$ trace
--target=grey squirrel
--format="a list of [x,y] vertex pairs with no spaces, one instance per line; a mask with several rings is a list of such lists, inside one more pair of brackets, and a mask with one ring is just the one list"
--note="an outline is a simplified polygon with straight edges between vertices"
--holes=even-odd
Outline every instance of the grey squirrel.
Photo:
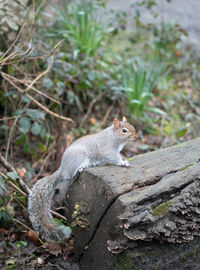
[[117,119],[114,119],[113,124],[109,127],[96,134],[83,136],[71,144],[65,151],[62,158],[61,164],[57,171],[52,174],[41,179],[34,185],[28,200],[28,210],[31,222],[33,226],[34,230],[38,231],[44,240],[49,241],[53,239],[58,240],[63,240],[69,238],[71,234],[71,229],[66,226],[56,224],[50,212],[51,205],[54,194],[57,187],[64,185],[66,194],[72,179],[85,168],[96,166],[102,164],[111,164],[128,167],[129,165],[127,160],[122,159],[120,152],[125,144],[130,141],[135,140],[137,136],[135,129],[132,125],[128,123],[126,118],[124,116],[122,122]]

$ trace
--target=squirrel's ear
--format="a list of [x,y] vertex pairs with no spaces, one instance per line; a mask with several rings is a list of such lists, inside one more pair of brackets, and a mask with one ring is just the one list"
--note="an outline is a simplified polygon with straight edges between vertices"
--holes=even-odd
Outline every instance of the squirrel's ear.
[[127,119],[124,115],[123,118],[122,122],[123,120],[123,122],[127,122]]
[[120,121],[118,119],[114,119],[113,123],[115,131],[116,130],[118,129],[120,125]]

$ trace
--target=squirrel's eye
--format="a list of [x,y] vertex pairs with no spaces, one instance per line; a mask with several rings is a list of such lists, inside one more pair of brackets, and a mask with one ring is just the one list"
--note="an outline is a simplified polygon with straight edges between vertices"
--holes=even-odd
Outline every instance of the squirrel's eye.
[[122,131],[123,133],[127,133],[127,129],[123,128]]

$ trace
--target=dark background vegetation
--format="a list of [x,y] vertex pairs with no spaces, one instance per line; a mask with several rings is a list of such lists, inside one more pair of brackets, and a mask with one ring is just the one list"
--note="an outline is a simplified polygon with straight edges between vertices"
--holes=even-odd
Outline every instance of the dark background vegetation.
[[[2,241],[0,245],[0,267],[7,269],[16,269],[26,265],[33,267],[54,267],[55,256],[58,265],[54,269],[67,269],[71,267],[77,270],[77,265],[70,266],[68,259],[73,252],[73,243],[71,239],[65,247],[59,245],[53,248],[49,245],[37,248],[38,240],[29,235],[30,229],[26,208],[27,199],[18,183],[19,176],[30,187],[41,177],[51,173],[57,169],[63,152],[75,139],[83,135],[100,131],[112,122],[114,117],[122,118],[124,114],[136,128],[139,135],[139,140],[124,153],[127,157],[179,143],[199,136],[200,126],[200,94],[199,55],[184,43],[183,38],[188,35],[180,26],[166,21],[154,24],[143,24],[141,8],[146,9],[154,15],[153,8],[157,5],[157,1],[143,0],[131,7],[132,17],[128,18],[125,12],[107,11],[106,2],[93,0],[71,1],[66,0],[58,6],[51,7],[47,1],[24,1],[11,7],[9,12],[5,13],[5,20],[1,19],[0,72],[0,148],[4,166],[0,170],[0,220]],[[5,1],[0,10],[9,9]],[[63,265],[59,265],[59,254],[61,258]]]

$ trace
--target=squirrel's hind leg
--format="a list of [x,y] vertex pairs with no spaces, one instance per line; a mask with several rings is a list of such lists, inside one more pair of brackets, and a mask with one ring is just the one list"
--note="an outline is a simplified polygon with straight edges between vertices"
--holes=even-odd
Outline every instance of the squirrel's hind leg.
[[64,181],[66,182],[59,183],[56,187],[55,191],[52,202],[53,201],[52,205],[55,207],[57,207],[65,200],[66,194],[67,191],[70,184],[70,182],[68,181]]

